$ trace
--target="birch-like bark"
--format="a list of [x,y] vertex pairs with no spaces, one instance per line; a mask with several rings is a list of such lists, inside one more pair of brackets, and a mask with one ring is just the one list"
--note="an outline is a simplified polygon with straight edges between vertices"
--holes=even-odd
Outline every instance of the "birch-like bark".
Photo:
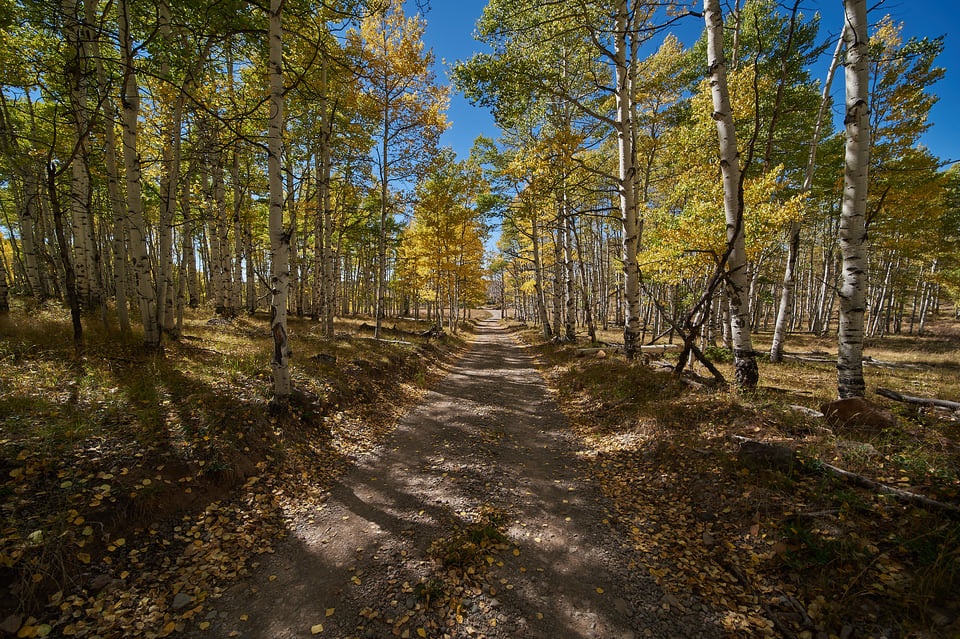
[[[791,222],[788,240],[788,251],[777,317],[770,352],[770,363],[778,363],[782,361],[783,343],[792,320],[793,299],[796,287],[796,270],[800,244],[801,221],[796,220]],[[809,149],[804,181],[800,192],[805,193],[811,189],[816,163],[816,156],[823,125],[830,102],[830,92],[834,76],[839,65],[843,48],[843,33],[838,40],[824,84],[819,111]]]
[[629,9],[627,0],[616,0],[614,45],[616,112],[616,126],[618,145],[618,188],[623,229],[623,264],[625,283],[623,309],[625,314],[624,323],[624,354],[630,360],[638,353],[640,328],[640,276],[637,254],[642,230],[635,199],[635,156],[633,147],[632,116],[630,89],[630,67],[627,56],[627,40],[629,28]]
[[576,299],[574,259],[571,228],[574,222],[566,189],[564,187],[563,200],[563,225],[566,286],[565,333],[567,341],[576,342],[575,328],[576,324]]
[[93,302],[94,291],[90,281],[92,264],[90,258],[92,238],[90,230],[90,212],[89,208],[90,190],[88,135],[87,93],[86,74],[83,68],[84,61],[80,19],[77,0],[64,0],[61,4],[65,23],[64,28],[66,44],[65,53],[65,73],[68,85],[74,147],[76,151],[71,160],[71,173],[69,206],[73,237],[73,266],[76,276],[76,295],[86,306]]
[[847,55],[845,72],[846,88],[846,143],[844,173],[844,184],[839,241],[842,258],[842,280],[839,292],[840,321],[838,340],[838,393],[841,398],[865,396],[862,359],[867,279],[867,239],[865,219],[867,199],[870,140],[869,71],[866,0],[844,0],[845,29],[844,33]]
[[[231,217],[234,239],[233,283],[230,307],[235,314],[242,307],[243,287],[243,240],[241,212],[243,193],[240,187],[240,168],[239,155],[240,139],[235,139],[232,144],[231,155],[232,160],[230,173],[233,199],[233,208]],[[232,49],[228,49],[227,67],[229,91],[232,99],[236,101],[236,93],[234,81],[234,61]]]
[[[160,220],[158,232],[158,260],[157,287],[158,313],[157,322],[163,331],[171,333],[175,330],[174,287],[173,276],[173,236],[174,216],[176,211],[181,157],[181,134],[185,93],[179,90],[175,99],[169,120],[162,132],[162,162],[164,173],[161,179],[161,201]],[[159,2],[159,27],[161,35],[168,48],[172,46],[170,22],[170,10],[167,2]],[[170,75],[170,64],[165,58],[161,63],[160,73],[161,78],[168,79]]]
[[[128,333],[130,328],[126,279],[126,263],[127,259],[125,237],[127,233],[126,224],[126,213],[120,188],[117,158],[117,143],[115,129],[116,114],[113,100],[106,99],[102,104],[104,123],[104,158],[107,177],[108,194],[113,218],[113,278],[119,326],[122,333]],[[100,45],[99,36],[95,35],[90,40],[91,55],[95,63],[98,87],[105,96],[109,87],[104,67]],[[84,7],[87,24],[95,24],[97,20],[97,10],[98,0],[87,0]]]
[[232,154],[231,177],[233,192],[233,202],[232,225],[234,237],[233,286],[231,296],[232,302],[231,306],[235,314],[243,307],[243,250],[243,228],[241,214],[243,203],[243,192],[240,187],[239,160],[239,139],[234,144]]
[[216,218],[212,233],[216,238],[217,251],[211,258],[217,261],[215,269],[218,274],[219,289],[216,293],[216,312],[221,315],[229,317],[234,315],[231,299],[232,281],[231,250],[228,233],[229,232],[224,175],[225,170],[218,123],[215,129],[214,147],[213,190]]
[[321,139],[320,162],[320,197],[322,209],[322,238],[323,250],[322,254],[323,270],[322,281],[323,335],[329,338],[334,337],[334,314],[335,308],[334,285],[334,262],[335,256],[332,244],[332,210],[330,180],[331,174],[332,119],[328,105],[328,63],[325,51],[321,59]]
[[728,249],[726,288],[728,295],[730,314],[730,324],[735,366],[735,384],[740,387],[749,388],[755,387],[758,381],[758,368],[755,354],[753,350],[747,295],[748,287],[746,268],[747,263],[743,219],[743,199],[737,142],[732,110],[727,87],[726,66],[723,49],[723,26],[719,0],[704,0],[704,12],[707,34],[707,53],[714,112],[713,116],[717,124],[720,149],[720,163],[724,192],[724,207],[726,222]]
[[270,326],[274,345],[271,366],[273,371],[275,400],[281,406],[287,403],[291,391],[290,356],[287,328],[287,298],[289,281],[288,262],[290,235],[283,227],[283,212],[284,198],[281,162],[282,133],[284,112],[281,9],[284,0],[271,0],[270,5],[268,38],[269,52],[270,115],[268,126],[268,166],[270,199],[269,204],[269,233],[271,245],[271,319]]
[[0,257],[0,315],[6,315],[9,311],[8,290],[8,286],[7,282],[8,278],[8,274],[6,266],[6,261],[1,254]]
[[149,350],[159,349],[161,345],[161,334],[156,319],[156,294],[151,275],[151,267],[146,241],[145,224],[142,207],[141,174],[140,158],[137,150],[139,101],[139,92],[133,54],[132,39],[130,32],[129,0],[119,0],[119,34],[123,75],[121,98],[123,113],[122,126],[123,152],[127,198],[127,217],[130,263],[136,279],[140,312],[144,333],[144,346]]
[[536,213],[534,212],[531,222],[531,238],[533,255],[535,278],[535,292],[537,309],[542,328],[543,335],[546,340],[552,338],[553,333],[548,318],[544,297],[542,269],[540,254],[538,225],[537,222]]
[[185,264],[187,304],[192,308],[196,308],[200,302],[197,266],[195,246],[193,210],[190,199],[190,190],[193,179],[194,164],[191,162],[185,177],[181,182],[180,191],[180,206],[183,223],[181,234],[182,246],[182,258]]
[[246,219],[243,230],[246,279],[246,309],[249,315],[253,315],[256,311],[258,303],[257,294],[257,281],[255,271],[252,236],[252,225],[250,221]]
[[560,340],[562,333],[564,293],[563,274],[562,223],[558,216],[553,240],[554,258],[553,266],[552,299],[553,333]]
[[44,291],[40,272],[38,256],[34,231],[39,199],[39,188],[35,176],[28,166],[24,176],[24,194],[22,206],[19,211],[21,240],[24,266],[27,281],[31,292],[34,296],[43,297]]

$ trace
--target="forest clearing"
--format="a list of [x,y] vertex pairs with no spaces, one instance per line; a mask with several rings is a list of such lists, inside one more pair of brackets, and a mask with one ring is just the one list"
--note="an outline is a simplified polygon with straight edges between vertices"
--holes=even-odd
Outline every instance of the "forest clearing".
[[[908,15],[882,1],[668,0],[466,0],[458,7],[421,0],[114,0],[8,0],[0,9],[0,637],[672,637],[767,636],[813,638],[960,636],[960,175],[954,130],[935,126],[954,40],[929,30],[959,10],[939,3]],[[472,28],[472,48],[453,47]]]

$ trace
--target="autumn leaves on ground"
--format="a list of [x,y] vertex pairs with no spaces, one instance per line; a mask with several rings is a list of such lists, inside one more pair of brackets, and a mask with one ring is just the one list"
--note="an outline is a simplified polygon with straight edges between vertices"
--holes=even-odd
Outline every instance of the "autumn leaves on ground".
[[[0,465],[2,472],[2,631],[19,636],[167,636],[185,628],[208,628],[203,612],[211,601],[255,569],[302,507],[312,509],[347,467],[382,440],[398,416],[464,347],[464,340],[412,338],[416,322],[396,322],[406,344],[367,340],[361,319],[341,321],[336,340],[315,338],[309,322],[290,324],[301,345],[294,381],[299,391],[289,415],[271,416],[267,325],[257,317],[210,321],[199,314],[186,322],[184,338],[154,357],[104,334],[90,340],[86,359],[71,363],[67,312],[49,303],[15,312],[3,321]],[[693,390],[660,370],[614,356],[577,358],[575,348],[542,343],[523,330],[576,431],[578,447],[613,514],[612,529],[633,547],[637,562],[671,594],[660,605],[680,611],[690,594],[711,603],[729,633],[816,636],[949,636],[958,632],[956,590],[960,529],[955,519],[843,483],[818,470],[825,461],[951,505],[959,502],[955,441],[960,432],[955,415],[897,408],[899,428],[882,432],[832,431],[819,421],[786,407],[791,404],[815,408],[830,395],[831,366],[791,362],[763,371],[770,384],[749,395],[705,388]],[[884,356],[926,368],[875,368],[867,383],[935,393],[958,388],[957,327],[943,325],[931,338],[887,338]],[[740,464],[732,434],[795,446],[798,460],[789,470]],[[798,336],[796,349],[821,350],[827,344]],[[497,533],[492,525],[486,543],[495,543]]]

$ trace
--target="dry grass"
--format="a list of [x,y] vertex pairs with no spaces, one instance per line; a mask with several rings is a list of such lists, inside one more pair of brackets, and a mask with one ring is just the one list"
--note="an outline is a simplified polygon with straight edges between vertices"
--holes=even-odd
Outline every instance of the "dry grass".
[[[288,325],[293,356],[292,377],[297,392],[289,412],[277,415],[267,409],[274,389],[269,362],[272,346],[266,315],[214,321],[208,310],[188,311],[181,339],[168,341],[162,354],[143,353],[140,336],[105,332],[95,318],[84,318],[85,358],[75,362],[68,311],[51,301],[40,306],[16,299],[11,314],[0,319],[0,546],[0,619],[17,610],[32,612],[46,604],[45,594],[77,588],[76,576],[97,567],[109,540],[172,515],[179,517],[229,495],[244,479],[269,465],[272,476],[280,483],[293,478],[280,492],[294,494],[305,485],[326,486],[358,454],[373,447],[390,429],[400,406],[416,397],[432,376],[432,367],[465,346],[464,338],[450,335],[431,340],[403,335],[403,343],[376,341],[358,327],[370,318],[338,319],[335,339],[322,339],[314,322],[291,316]],[[385,325],[409,332],[426,331],[428,323],[402,319]],[[278,531],[263,524],[263,542]],[[266,508],[262,522],[276,519]]]
[[[960,636],[960,523],[941,511],[920,509],[834,479],[819,471],[821,461],[952,505],[960,505],[960,423],[957,415],[895,403],[873,394],[877,387],[892,388],[911,395],[960,399],[960,323],[942,322],[925,337],[895,336],[867,343],[866,354],[876,360],[909,364],[911,368],[865,367],[868,398],[897,414],[899,427],[882,431],[830,430],[822,422],[791,409],[790,404],[815,408],[836,397],[836,365],[791,361],[775,366],[760,358],[760,388],[749,392],[705,388],[695,392],[668,373],[613,355],[576,358],[573,347],[544,344],[533,326],[522,330],[522,336],[535,348],[582,441],[584,457],[610,498],[625,534],[632,540],[648,570],[670,591],[700,595],[715,606],[729,631],[737,637],[772,633],[774,617],[797,635],[841,635],[847,625],[859,636]],[[790,469],[746,467],[739,462],[733,434],[794,448],[800,461]],[[791,335],[787,352],[837,355],[835,341],[808,335]],[[757,350],[769,349],[769,333],[754,338]],[[718,360],[717,365],[730,380],[732,364]],[[601,339],[622,343],[622,334],[611,332]]]

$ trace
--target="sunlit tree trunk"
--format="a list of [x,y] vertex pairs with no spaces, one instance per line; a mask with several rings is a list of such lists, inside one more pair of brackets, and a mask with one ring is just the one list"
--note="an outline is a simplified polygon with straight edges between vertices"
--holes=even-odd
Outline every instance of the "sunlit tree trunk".
[[270,197],[269,206],[269,233],[271,245],[271,316],[270,327],[274,345],[271,365],[273,369],[275,400],[278,404],[285,405],[291,392],[290,357],[287,328],[287,300],[289,280],[288,263],[290,236],[283,226],[283,212],[284,198],[281,161],[282,135],[284,112],[281,11],[283,0],[271,0],[269,14],[269,29],[268,33],[269,53],[270,114],[268,126],[268,168]]
[[326,51],[321,59],[321,140],[320,163],[320,202],[322,209],[322,282],[323,334],[330,339],[334,336],[334,315],[335,307],[334,284],[334,262],[335,256],[332,244],[332,211],[330,182],[331,173],[332,118],[329,112],[328,101],[328,87],[327,80],[328,64]]
[[256,311],[258,305],[257,290],[257,277],[254,270],[255,266],[254,260],[251,222],[248,220],[244,222],[243,232],[246,278],[246,309],[249,314],[253,315]]
[[535,279],[535,292],[538,315],[542,326],[543,335],[545,339],[550,339],[553,334],[549,321],[544,297],[542,267],[540,252],[540,244],[536,212],[534,212],[531,221],[531,238],[533,255]]
[[22,205],[20,209],[20,233],[23,255],[24,268],[29,288],[34,296],[43,297],[44,291],[40,271],[35,236],[35,221],[38,209],[39,190],[36,178],[28,166],[24,176],[24,195]]
[[[113,100],[104,100],[102,107],[104,123],[104,156],[109,199],[113,216],[113,281],[115,290],[118,319],[121,332],[126,333],[130,331],[127,295],[126,264],[126,213],[120,189],[115,126],[116,114]],[[100,48],[99,36],[94,35],[90,43],[92,57],[95,62],[98,83],[101,93],[106,95],[108,91],[108,84]],[[85,19],[88,24],[96,24],[98,0],[88,0],[85,4]]]
[[870,140],[869,84],[869,69],[866,6],[866,0],[844,0],[844,8],[846,29],[844,33],[847,55],[845,72],[846,88],[846,144],[844,174],[844,186],[839,241],[842,258],[842,280],[839,292],[840,319],[838,343],[838,393],[841,398],[865,395],[862,358],[867,279],[867,239],[865,219],[867,199]]
[[192,308],[196,308],[200,303],[197,265],[195,247],[193,211],[190,198],[190,189],[193,182],[193,163],[191,163],[185,178],[182,182],[180,190],[180,206],[183,219],[182,236],[182,258],[185,264],[185,268],[187,304]]
[[[778,311],[770,352],[770,363],[778,363],[782,361],[783,343],[792,320],[792,313],[796,284],[796,270],[800,247],[801,220],[791,221],[788,239],[788,250]],[[807,192],[811,189],[816,162],[817,150],[830,101],[830,91],[836,70],[840,63],[843,46],[842,35],[837,44],[823,87],[820,106],[809,150],[804,182],[802,188],[802,192]]]
[[735,382],[738,387],[756,387],[758,380],[758,370],[756,358],[753,350],[748,301],[746,297],[748,292],[747,265],[743,219],[743,199],[737,142],[732,110],[727,89],[726,66],[723,49],[723,26],[719,0],[704,0],[704,12],[707,34],[707,53],[714,112],[720,144],[720,164],[724,193],[724,205],[729,255],[727,262],[727,285],[730,313],[730,322],[735,364]]
[[88,136],[89,122],[87,110],[87,86],[84,65],[82,29],[77,0],[63,0],[61,5],[65,22],[65,74],[68,81],[70,109],[72,120],[73,143],[75,152],[70,163],[71,173],[69,207],[73,238],[73,266],[76,276],[76,294],[83,304],[90,304],[93,300],[94,292],[91,283],[91,267],[92,235],[90,231],[90,188]]
[[216,313],[226,316],[232,316],[234,312],[231,299],[232,287],[232,262],[226,196],[226,188],[224,178],[225,169],[223,159],[223,153],[221,149],[220,128],[217,124],[214,141],[213,192],[215,203],[216,223],[212,230],[216,237],[217,252],[212,257],[216,262],[215,269],[219,277],[219,286],[216,295]]
[[137,149],[139,101],[139,92],[133,54],[133,44],[130,32],[129,0],[119,0],[119,31],[123,72],[123,83],[121,93],[123,113],[122,125],[123,153],[127,191],[127,219],[129,238],[129,254],[131,266],[136,279],[140,312],[144,333],[144,344],[147,349],[159,349],[161,345],[161,334],[156,319],[156,294],[151,275],[151,266],[146,243],[146,230],[142,207],[140,158]]
[[0,255],[0,315],[5,315],[9,312],[8,289],[8,272],[6,266],[6,260],[3,255]]
[[640,276],[637,258],[641,229],[634,191],[635,173],[635,156],[633,148],[632,114],[630,91],[630,70],[627,57],[627,40],[629,28],[629,9],[627,0],[616,0],[614,51],[616,92],[616,126],[618,145],[618,187],[623,228],[623,258],[625,283],[623,309],[625,314],[624,323],[624,354],[631,359],[637,354],[640,329]]

